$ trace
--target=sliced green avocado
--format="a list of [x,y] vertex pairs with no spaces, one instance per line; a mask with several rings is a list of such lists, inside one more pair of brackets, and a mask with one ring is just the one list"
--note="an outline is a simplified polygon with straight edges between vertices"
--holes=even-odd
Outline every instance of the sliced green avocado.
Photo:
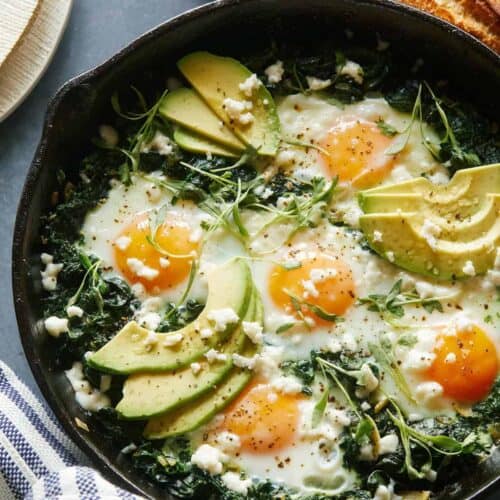
[[160,114],[180,125],[221,145],[236,151],[242,151],[246,149],[245,144],[240,141],[194,90],[186,88],[180,88],[168,93],[163,99],[159,109]]
[[[159,439],[183,434],[194,430],[211,420],[215,415],[229,405],[245,387],[253,376],[252,370],[233,367],[229,374],[218,387],[199,398],[174,410],[149,420],[144,431],[144,436],[149,439]],[[251,358],[259,348],[247,338],[240,355]],[[261,299],[256,291],[256,309],[254,321],[263,323],[263,308]]]
[[476,274],[483,274],[494,265],[497,248],[500,244],[500,219],[498,215],[493,225],[483,227],[483,235],[469,240],[455,241],[444,240],[439,236],[433,241],[427,236],[423,230],[424,219],[421,214],[413,213],[406,213],[396,214],[389,214],[368,214],[361,216],[359,222],[371,248],[383,257],[398,266],[416,273],[447,280],[468,277],[468,274],[463,271],[468,261],[472,262]]
[[[195,373],[190,366],[178,371],[167,373],[139,373],[131,375],[126,381],[123,388],[123,398],[115,408],[123,419],[142,419],[165,413],[199,397],[213,388],[215,384],[222,380],[233,366],[232,353],[240,352],[246,337],[241,327],[237,327],[229,338],[219,349],[220,353],[226,355],[227,360],[210,363],[201,357],[198,361],[201,370]],[[244,320],[253,321],[255,310],[255,302],[253,293]]]
[[[144,371],[166,371],[182,368],[200,357],[211,348],[222,342],[237,328],[237,324],[230,325],[222,332],[215,331],[212,336],[204,339],[200,336],[200,330],[211,327],[208,316],[211,311],[227,308],[233,309],[240,318],[245,316],[253,288],[249,266],[242,260],[236,258],[217,268],[208,276],[209,291],[206,306],[196,321],[175,332],[165,333],[154,333],[141,327],[133,321],[126,325],[118,334],[87,360],[90,365],[100,370],[111,373],[128,374]],[[182,339],[173,346],[168,346],[168,338],[178,334]]]
[[220,156],[235,158],[239,156],[235,151],[220,145],[213,141],[186,129],[181,127],[175,129],[173,136],[174,140],[179,146],[181,148],[188,151],[196,153],[208,153]]
[[388,185],[361,191],[358,195],[358,201],[363,211],[372,213],[376,210],[370,208],[370,197],[374,195],[398,195],[415,194],[420,196],[427,202],[431,204],[447,205],[457,200],[472,199],[476,196],[482,196],[487,193],[500,193],[500,163],[460,170],[456,172],[448,184],[436,185],[425,178],[421,177],[396,184]]
[[[180,71],[214,112],[231,130],[241,141],[251,146],[261,155],[275,155],[280,141],[280,123],[275,104],[271,95],[264,85],[260,84],[251,97],[246,96],[240,89],[240,85],[252,76],[252,72],[235,59],[217,56],[208,52],[194,52],[181,59],[177,64]],[[251,101],[253,107],[250,111],[253,116],[253,121],[245,125],[241,125],[238,121],[231,119],[226,109],[225,99],[231,99],[239,101]]]

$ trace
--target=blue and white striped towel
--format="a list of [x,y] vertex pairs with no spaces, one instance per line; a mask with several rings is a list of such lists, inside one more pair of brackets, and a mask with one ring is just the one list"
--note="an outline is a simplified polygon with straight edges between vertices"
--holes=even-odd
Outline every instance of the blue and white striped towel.
[[67,437],[50,411],[14,374],[4,363],[0,361],[0,499],[55,500],[109,500],[116,499],[139,500],[143,498],[131,494],[111,484],[89,467],[87,459],[71,440]]

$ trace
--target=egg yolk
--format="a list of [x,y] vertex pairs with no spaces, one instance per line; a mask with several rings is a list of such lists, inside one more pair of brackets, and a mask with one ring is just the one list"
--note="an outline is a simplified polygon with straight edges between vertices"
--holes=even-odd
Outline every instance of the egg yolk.
[[438,335],[434,352],[436,357],[428,371],[428,376],[442,385],[445,395],[460,402],[475,402],[480,400],[488,394],[498,373],[498,357],[495,346],[486,333],[477,326],[472,326],[466,329],[459,330],[453,335],[442,333]]
[[129,283],[141,283],[148,292],[154,293],[174,286],[186,279],[190,272],[192,261],[198,248],[198,243],[191,240],[191,230],[187,224],[181,220],[173,218],[165,221],[157,230],[152,243],[147,239],[152,237],[149,221],[147,214],[141,214],[133,219],[130,224],[123,229],[114,242],[114,255],[117,266]]
[[297,394],[286,394],[275,392],[271,386],[264,384],[258,384],[254,383],[248,386],[229,407],[225,412],[219,429],[235,434],[240,438],[241,449],[248,452],[260,454],[273,452],[284,448],[293,442],[299,420],[299,403],[303,397]]
[[384,136],[375,123],[355,118],[341,120],[331,129],[321,144],[322,148],[329,154],[322,153],[321,156],[328,171],[332,177],[338,176],[340,182],[349,182],[357,188],[366,188],[378,184],[388,175],[394,163],[394,157],[385,153],[392,141],[391,137]]
[[[355,296],[352,273],[348,266],[340,259],[327,255],[319,255],[312,258],[305,259],[300,262],[300,267],[289,270],[277,265],[272,269],[269,281],[269,291],[273,302],[287,313],[300,317],[301,314],[312,319],[319,324],[331,323],[319,317],[314,311],[314,306],[318,307],[325,312],[330,314],[341,315],[353,304]],[[292,297],[296,298],[300,305],[300,312],[298,311]]]

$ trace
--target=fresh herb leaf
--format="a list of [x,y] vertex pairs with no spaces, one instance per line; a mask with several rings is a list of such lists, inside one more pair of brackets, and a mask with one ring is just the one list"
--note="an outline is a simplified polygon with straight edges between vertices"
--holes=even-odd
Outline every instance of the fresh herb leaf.
[[393,137],[399,133],[398,130],[386,122],[381,118],[379,118],[376,122],[377,126],[382,133],[384,135],[388,137]]
[[316,428],[321,421],[325,412],[327,406],[329,395],[329,389],[325,388],[322,396],[315,405],[313,410],[312,417],[312,423],[311,421],[312,428]]

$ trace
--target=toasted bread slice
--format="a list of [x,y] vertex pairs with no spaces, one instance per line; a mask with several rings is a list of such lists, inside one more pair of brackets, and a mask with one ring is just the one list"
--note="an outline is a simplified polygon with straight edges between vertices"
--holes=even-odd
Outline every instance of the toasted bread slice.
[[500,52],[500,0],[400,0],[401,2],[426,11],[432,14],[442,18],[451,23],[470,33],[497,52]]

